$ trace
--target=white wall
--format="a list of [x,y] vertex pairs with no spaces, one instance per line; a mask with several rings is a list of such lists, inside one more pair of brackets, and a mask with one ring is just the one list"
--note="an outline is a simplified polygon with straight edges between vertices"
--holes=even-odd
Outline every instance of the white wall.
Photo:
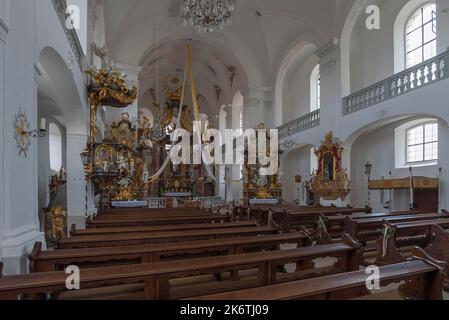
[[[37,97],[37,75],[35,67],[41,52],[45,47],[52,47],[57,51],[71,71],[75,85],[71,92],[75,92],[84,103],[77,106],[68,105],[69,109],[74,111],[76,107],[85,109],[77,115],[81,117],[87,114],[87,102],[85,90],[84,77],[78,65],[73,65],[71,49],[51,1],[38,1],[17,0],[9,2],[9,31],[4,50],[4,64],[0,73],[1,77],[9,80],[4,83],[6,93],[1,95],[5,107],[4,113],[0,115],[3,122],[1,128],[3,140],[2,164],[2,186],[9,186],[4,190],[0,213],[0,238],[2,250],[0,259],[4,261],[6,274],[22,273],[28,271],[26,255],[32,248],[35,241],[44,241],[43,234],[39,232],[38,211],[38,142],[33,137],[27,157],[19,156],[16,144],[13,138],[13,118],[22,107],[30,122],[30,128],[35,130],[38,126]],[[69,123],[79,123],[85,121],[72,115]],[[80,149],[76,150],[78,160]]]
[[310,113],[310,77],[314,68],[319,62],[319,58],[312,54],[307,57],[302,63],[292,70],[289,70],[284,83],[283,100],[283,119],[287,122],[293,120]]
[[437,10],[437,26],[438,30],[437,37],[437,53],[441,53],[449,49],[449,0],[436,0]]
[[[303,182],[310,179],[311,167],[311,146],[307,146],[291,151],[282,158],[282,163],[284,172],[283,183],[283,199],[288,202],[291,202],[298,199],[299,195],[298,188],[299,184],[295,183],[294,179],[296,175],[301,175]],[[301,195],[302,199],[299,200],[304,200],[303,194],[301,189]]]
[[[395,128],[396,128],[417,118],[412,118],[392,123],[360,136],[352,146],[351,161],[351,179],[352,185],[351,200],[351,204],[358,207],[366,205],[367,196],[367,181],[364,171],[364,164],[369,161],[373,164],[372,174],[371,178],[374,180],[379,180],[383,177],[389,180],[389,171],[392,171],[392,178],[405,178],[409,176],[409,168],[396,168],[395,157]],[[410,195],[408,190],[395,190],[392,194],[392,207],[393,211],[408,210],[410,202]],[[430,165],[432,166],[418,167],[413,168],[413,174],[416,176],[438,177],[438,171],[439,165]],[[382,191],[371,191],[371,203],[375,212],[385,212],[381,198]],[[440,157],[443,160],[439,162],[442,165],[444,161],[444,156],[441,152],[444,147],[444,144],[449,138],[448,130],[442,121],[440,124]],[[389,192],[384,192],[384,202],[389,200]]]
[[394,23],[399,12],[404,5],[409,0],[395,0],[393,1],[383,1],[379,4],[381,21],[380,30],[367,30],[365,23],[367,16],[363,14],[358,19],[352,32],[350,47],[350,52],[351,92],[357,91],[390,76],[394,74],[394,36],[393,38]]
[[[9,0],[0,0],[0,127],[5,127],[5,91],[4,54],[4,49],[8,34]],[[2,261],[3,242],[5,231],[5,223],[4,219],[5,205],[4,171],[4,135],[0,139],[0,154],[2,155],[0,158],[0,181],[3,181],[0,184],[0,261]]]

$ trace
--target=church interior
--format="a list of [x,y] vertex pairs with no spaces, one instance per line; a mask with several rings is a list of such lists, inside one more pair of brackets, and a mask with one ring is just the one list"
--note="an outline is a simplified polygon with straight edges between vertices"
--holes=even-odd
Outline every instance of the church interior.
[[449,0],[0,0],[0,259],[0,300],[190,300],[194,301],[361,300],[449,300],[449,211],[449,152],[444,141],[449,142]]

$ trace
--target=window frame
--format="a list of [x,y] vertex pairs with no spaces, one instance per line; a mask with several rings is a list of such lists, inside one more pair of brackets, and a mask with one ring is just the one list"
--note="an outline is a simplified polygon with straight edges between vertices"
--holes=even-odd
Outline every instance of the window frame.
[[[56,123],[52,122],[50,122],[48,126],[48,146],[50,169],[52,171],[57,172],[60,170],[64,163],[63,162],[63,137],[61,129]],[[58,154],[57,155],[58,159],[55,160],[53,157],[55,154],[51,151],[55,151],[54,148],[55,147],[52,143],[52,142],[55,137],[57,137],[59,141],[53,141],[57,143]],[[55,161],[58,164],[60,164],[58,169],[54,166],[53,165]],[[57,135],[53,134],[53,128],[57,130]]]
[[314,112],[321,109],[321,66],[319,62],[318,64],[314,66],[310,75],[310,112]]
[[[424,23],[424,16],[423,11],[425,7],[429,6],[436,5],[434,2],[430,1],[421,5],[415,10],[412,13],[408,18],[404,26],[404,66],[405,70],[414,67],[420,63],[409,66],[407,62],[409,54],[411,54],[417,50],[421,50],[421,56],[422,60],[420,64],[428,59],[424,59],[425,50],[425,46],[433,42],[437,45],[437,33],[438,31],[436,21],[437,23],[437,14],[436,10],[432,10],[432,19]],[[408,45],[407,37],[411,34],[421,28],[421,45],[410,51],[407,51],[407,43]],[[409,32],[406,30],[409,24],[411,19],[418,11],[420,11],[421,19],[420,26],[416,28]],[[432,24],[432,31],[435,31],[435,39],[425,42],[425,28],[428,24]]]
[[[437,150],[437,158],[432,160],[425,160],[426,156],[425,145],[436,143],[438,149],[439,145],[439,132],[436,141],[426,142],[425,127],[428,125],[437,125],[437,131],[438,133],[439,125],[438,121],[427,121],[415,125],[410,127],[405,130],[405,164],[409,166],[418,166],[422,165],[438,163],[439,159],[439,150]],[[417,161],[413,162],[409,161],[408,153],[410,147],[417,146],[421,145],[423,146],[423,161]],[[411,131],[416,129],[420,127],[424,128],[423,129],[423,143],[411,145],[409,145],[409,141],[408,136],[410,131]]]

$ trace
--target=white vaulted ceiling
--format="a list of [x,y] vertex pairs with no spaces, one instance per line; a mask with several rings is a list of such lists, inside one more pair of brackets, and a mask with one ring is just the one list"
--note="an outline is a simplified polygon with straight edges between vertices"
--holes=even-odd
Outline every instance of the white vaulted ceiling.
[[[153,86],[156,80],[154,61],[158,55],[160,75],[159,79],[183,67],[185,46],[192,38],[192,53],[199,90],[209,100],[213,100],[213,89],[216,84],[222,88],[225,101],[219,103],[231,103],[236,90],[244,90],[248,87],[273,87],[281,65],[291,49],[299,42],[308,42],[318,48],[324,45],[333,37],[339,38],[344,21],[355,0],[236,0],[233,22],[223,32],[200,36],[190,29],[182,26],[179,17],[180,0],[105,0],[103,4],[105,23],[106,41],[109,53],[114,61],[118,63],[143,67],[142,80],[145,90]],[[232,65],[238,68],[237,83],[232,89],[229,84],[229,75],[226,71],[226,65]],[[212,106],[217,101],[208,101]]]
[[[262,74],[268,78],[261,81],[268,85],[287,48],[296,40],[305,37],[319,47],[328,41],[334,36],[338,37],[345,18],[354,1],[350,0],[236,0],[234,16],[232,25],[228,26],[222,34],[213,34],[202,39],[207,42],[218,43],[227,48],[231,53],[239,59],[255,58],[254,64],[263,68]],[[155,47],[157,20],[159,15],[159,32],[161,41],[168,39],[178,39],[195,37],[194,33],[179,24],[179,0],[106,0],[104,4],[106,37],[108,46],[113,57],[118,62],[132,64],[138,64],[149,49]],[[259,17],[256,12],[260,13]]]

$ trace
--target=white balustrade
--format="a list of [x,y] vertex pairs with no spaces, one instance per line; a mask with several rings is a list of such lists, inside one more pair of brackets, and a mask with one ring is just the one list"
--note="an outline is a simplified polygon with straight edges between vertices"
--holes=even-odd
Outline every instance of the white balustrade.
[[449,63],[449,51],[444,53],[386,79],[373,85],[352,94],[343,99],[343,114],[344,116],[361,110],[415,90],[437,82],[448,77],[449,73],[448,65]]
[[320,109],[310,113],[297,119],[287,123],[283,125],[278,128],[279,132],[279,139],[284,139],[291,136],[296,134],[307,130],[320,125]]

